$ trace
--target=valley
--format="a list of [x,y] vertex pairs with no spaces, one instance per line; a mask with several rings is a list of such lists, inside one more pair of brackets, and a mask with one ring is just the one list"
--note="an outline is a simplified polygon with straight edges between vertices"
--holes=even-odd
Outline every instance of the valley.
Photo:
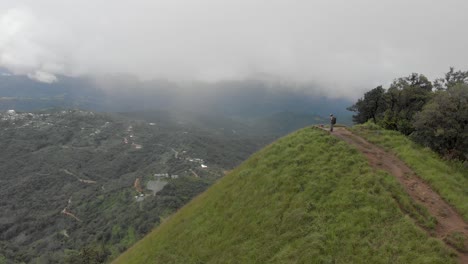
[[105,114],[79,110],[70,110],[31,112],[18,112],[10,110],[0,114],[0,193],[3,198],[0,202],[0,255],[13,262],[41,263],[54,263],[73,262],[83,250],[92,250],[103,261],[116,256],[156,226],[162,220],[205,189],[223,175],[224,171],[232,169],[259,148],[273,140],[274,136],[256,137],[242,133],[218,133],[223,130],[216,124],[210,127],[198,123],[194,119],[189,125],[174,118],[156,118],[162,114],[152,113],[156,120],[152,122],[116,114]]

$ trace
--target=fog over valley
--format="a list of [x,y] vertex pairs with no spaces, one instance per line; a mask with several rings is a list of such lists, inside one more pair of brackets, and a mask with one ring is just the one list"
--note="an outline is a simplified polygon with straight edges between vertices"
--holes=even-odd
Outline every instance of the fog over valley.
[[[23,74],[42,82],[50,83],[59,81],[58,75],[70,76],[118,74],[127,74],[142,80],[166,80],[179,83],[233,81],[256,79],[287,83],[281,87],[287,90],[304,90],[309,94],[320,94],[336,98],[356,99],[365,91],[379,85],[386,85],[396,78],[415,72],[422,73],[431,79],[442,76],[450,66],[461,68],[466,67],[467,55],[459,53],[468,45],[468,35],[460,33],[459,26],[468,24],[466,13],[468,2],[461,0],[437,1],[375,1],[367,0],[345,1],[300,1],[258,0],[252,1],[236,0],[214,1],[210,0],[192,1],[185,0],[163,1],[101,1],[19,0],[15,1],[0,1],[0,66],[15,74]],[[195,85],[184,85],[187,89]]]

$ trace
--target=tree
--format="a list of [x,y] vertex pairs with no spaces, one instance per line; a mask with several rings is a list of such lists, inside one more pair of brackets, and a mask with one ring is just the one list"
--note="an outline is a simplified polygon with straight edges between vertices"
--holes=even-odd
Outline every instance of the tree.
[[385,103],[385,112],[379,124],[385,128],[399,131],[407,135],[411,134],[414,130],[412,122],[415,114],[420,111],[425,104],[429,101],[432,95],[432,83],[422,74],[413,73],[409,76],[396,79],[391,85],[384,97]]
[[376,123],[379,115],[383,113],[384,109],[383,98],[385,91],[382,86],[378,86],[370,91],[365,93],[363,98],[359,99],[353,106],[346,108],[350,111],[356,112],[357,114],[353,116],[353,122],[358,123],[364,123],[371,119]]
[[449,158],[458,158],[464,160],[468,159],[468,84],[459,83],[453,86],[449,86],[446,90],[439,90],[430,102],[425,106],[421,112],[415,115],[415,120],[414,125],[415,131],[412,136],[416,141],[431,148]]
[[101,246],[102,247],[94,247],[88,246],[90,247],[85,247],[83,248],[79,251],[71,250],[73,251],[67,251],[67,255],[65,258],[65,263],[74,264],[93,264],[104,263],[109,252],[106,252],[105,248]]
[[458,84],[468,84],[468,71],[455,71],[454,67],[450,67],[450,71],[445,74],[445,78],[440,78],[435,80],[434,85],[435,86],[437,90],[445,90],[448,88],[453,87]]

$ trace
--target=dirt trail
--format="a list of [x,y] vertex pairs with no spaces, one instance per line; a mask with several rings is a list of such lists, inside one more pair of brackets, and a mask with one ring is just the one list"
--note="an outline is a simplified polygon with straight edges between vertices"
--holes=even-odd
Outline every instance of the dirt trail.
[[200,178],[200,176],[195,172],[191,169],[189,169],[190,173],[191,171],[192,173],[195,177]]
[[[420,178],[402,161],[394,155],[356,135],[344,128],[335,128],[332,134],[337,137],[354,146],[366,156],[371,166],[374,168],[386,171],[396,177],[398,181],[402,184],[407,193],[418,203],[427,208],[429,212],[438,222],[434,232],[429,232],[430,235],[444,241],[446,245],[455,250],[458,254],[460,263],[468,263],[468,252],[465,250],[468,249],[468,225],[458,213],[446,202],[424,181]],[[452,232],[458,232],[464,234],[465,238],[465,249],[463,253],[447,243],[446,239]]]
[[70,206],[72,202],[70,197],[68,201],[67,206],[60,212],[63,214],[71,217],[80,222],[82,222],[82,220],[80,219],[72,213],[68,211],[68,209]]
[[59,171],[61,171],[69,175],[74,177],[80,182],[89,184],[93,184],[97,183],[96,181],[83,179],[80,178],[73,173],[66,169],[62,169]]
[[62,214],[67,215],[71,217],[80,222],[82,222],[82,220],[80,219],[72,213],[67,211],[67,208],[64,208],[61,212]]
[[142,190],[141,185],[140,181],[141,182],[140,178],[136,178],[134,182],[134,187],[137,192],[141,194],[142,192],[143,194],[143,188]]

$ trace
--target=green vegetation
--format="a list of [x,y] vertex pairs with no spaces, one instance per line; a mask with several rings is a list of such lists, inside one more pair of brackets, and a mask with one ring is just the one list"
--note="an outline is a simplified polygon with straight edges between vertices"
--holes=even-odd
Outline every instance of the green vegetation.
[[[205,189],[228,170],[245,160],[249,155],[269,141],[271,137],[254,138],[240,133],[227,135],[219,132],[219,128],[214,125],[210,127],[197,125],[195,121],[189,125],[180,123],[170,118],[158,120],[157,124],[127,119],[119,116],[76,110],[65,110],[36,113],[0,113],[0,197],[0,263],[82,263],[91,259],[100,262],[116,257],[154,228],[163,218],[177,210]],[[179,178],[167,179],[167,185],[155,195],[145,187],[148,180],[154,180],[157,173],[177,174]],[[142,194],[138,193],[133,184],[138,177],[141,181]],[[201,168],[200,162],[193,162],[194,158],[202,159],[208,168]],[[195,177],[191,170],[200,177]]]
[[462,232],[452,232],[445,240],[446,242],[454,247],[458,250],[462,252],[467,252],[467,250],[465,247],[465,241],[466,239]]
[[363,123],[371,119],[375,122],[380,124],[385,128],[399,131],[407,135],[413,132],[412,120],[414,115],[421,110],[424,105],[429,101],[432,95],[432,83],[423,75],[414,73],[409,76],[396,79],[387,90],[379,86],[364,94],[364,96],[348,109],[358,113],[353,116],[353,121],[358,124]]
[[412,218],[427,228],[434,227],[434,222],[424,209],[417,207],[402,189],[393,177],[383,172],[376,172],[370,168],[365,159],[356,149],[318,129],[306,128],[281,139],[257,153],[183,208],[117,259],[115,263],[352,263],[454,263],[453,254],[439,241],[431,238],[415,224]]
[[443,91],[437,91],[432,100],[425,105],[422,111],[416,114],[414,123],[415,131],[411,136],[418,142],[429,147],[439,153],[443,153],[448,158],[456,158],[460,157],[468,159],[468,143],[468,84],[458,84]]
[[429,183],[447,202],[451,204],[461,213],[465,220],[468,220],[468,171],[465,164],[459,161],[449,161],[440,159],[436,153],[413,142],[407,137],[396,131],[386,130],[372,123],[365,124],[352,127],[352,131],[367,139],[367,140],[395,153],[401,159],[413,169],[418,175]]
[[384,128],[398,131],[406,135],[410,135],[417,142],[432,149],[447,158],[453,159],[468,160],[468,71],[455,71],[453,67],[444,77],[431,82],[423,75],[414,73],[407,77],[399,78],[394,81],[387,90],[379,86],[365,93],[363,98],[359,99],[355,104],[347,109],[356,112],[352,120],[359,125],[370,120]]

